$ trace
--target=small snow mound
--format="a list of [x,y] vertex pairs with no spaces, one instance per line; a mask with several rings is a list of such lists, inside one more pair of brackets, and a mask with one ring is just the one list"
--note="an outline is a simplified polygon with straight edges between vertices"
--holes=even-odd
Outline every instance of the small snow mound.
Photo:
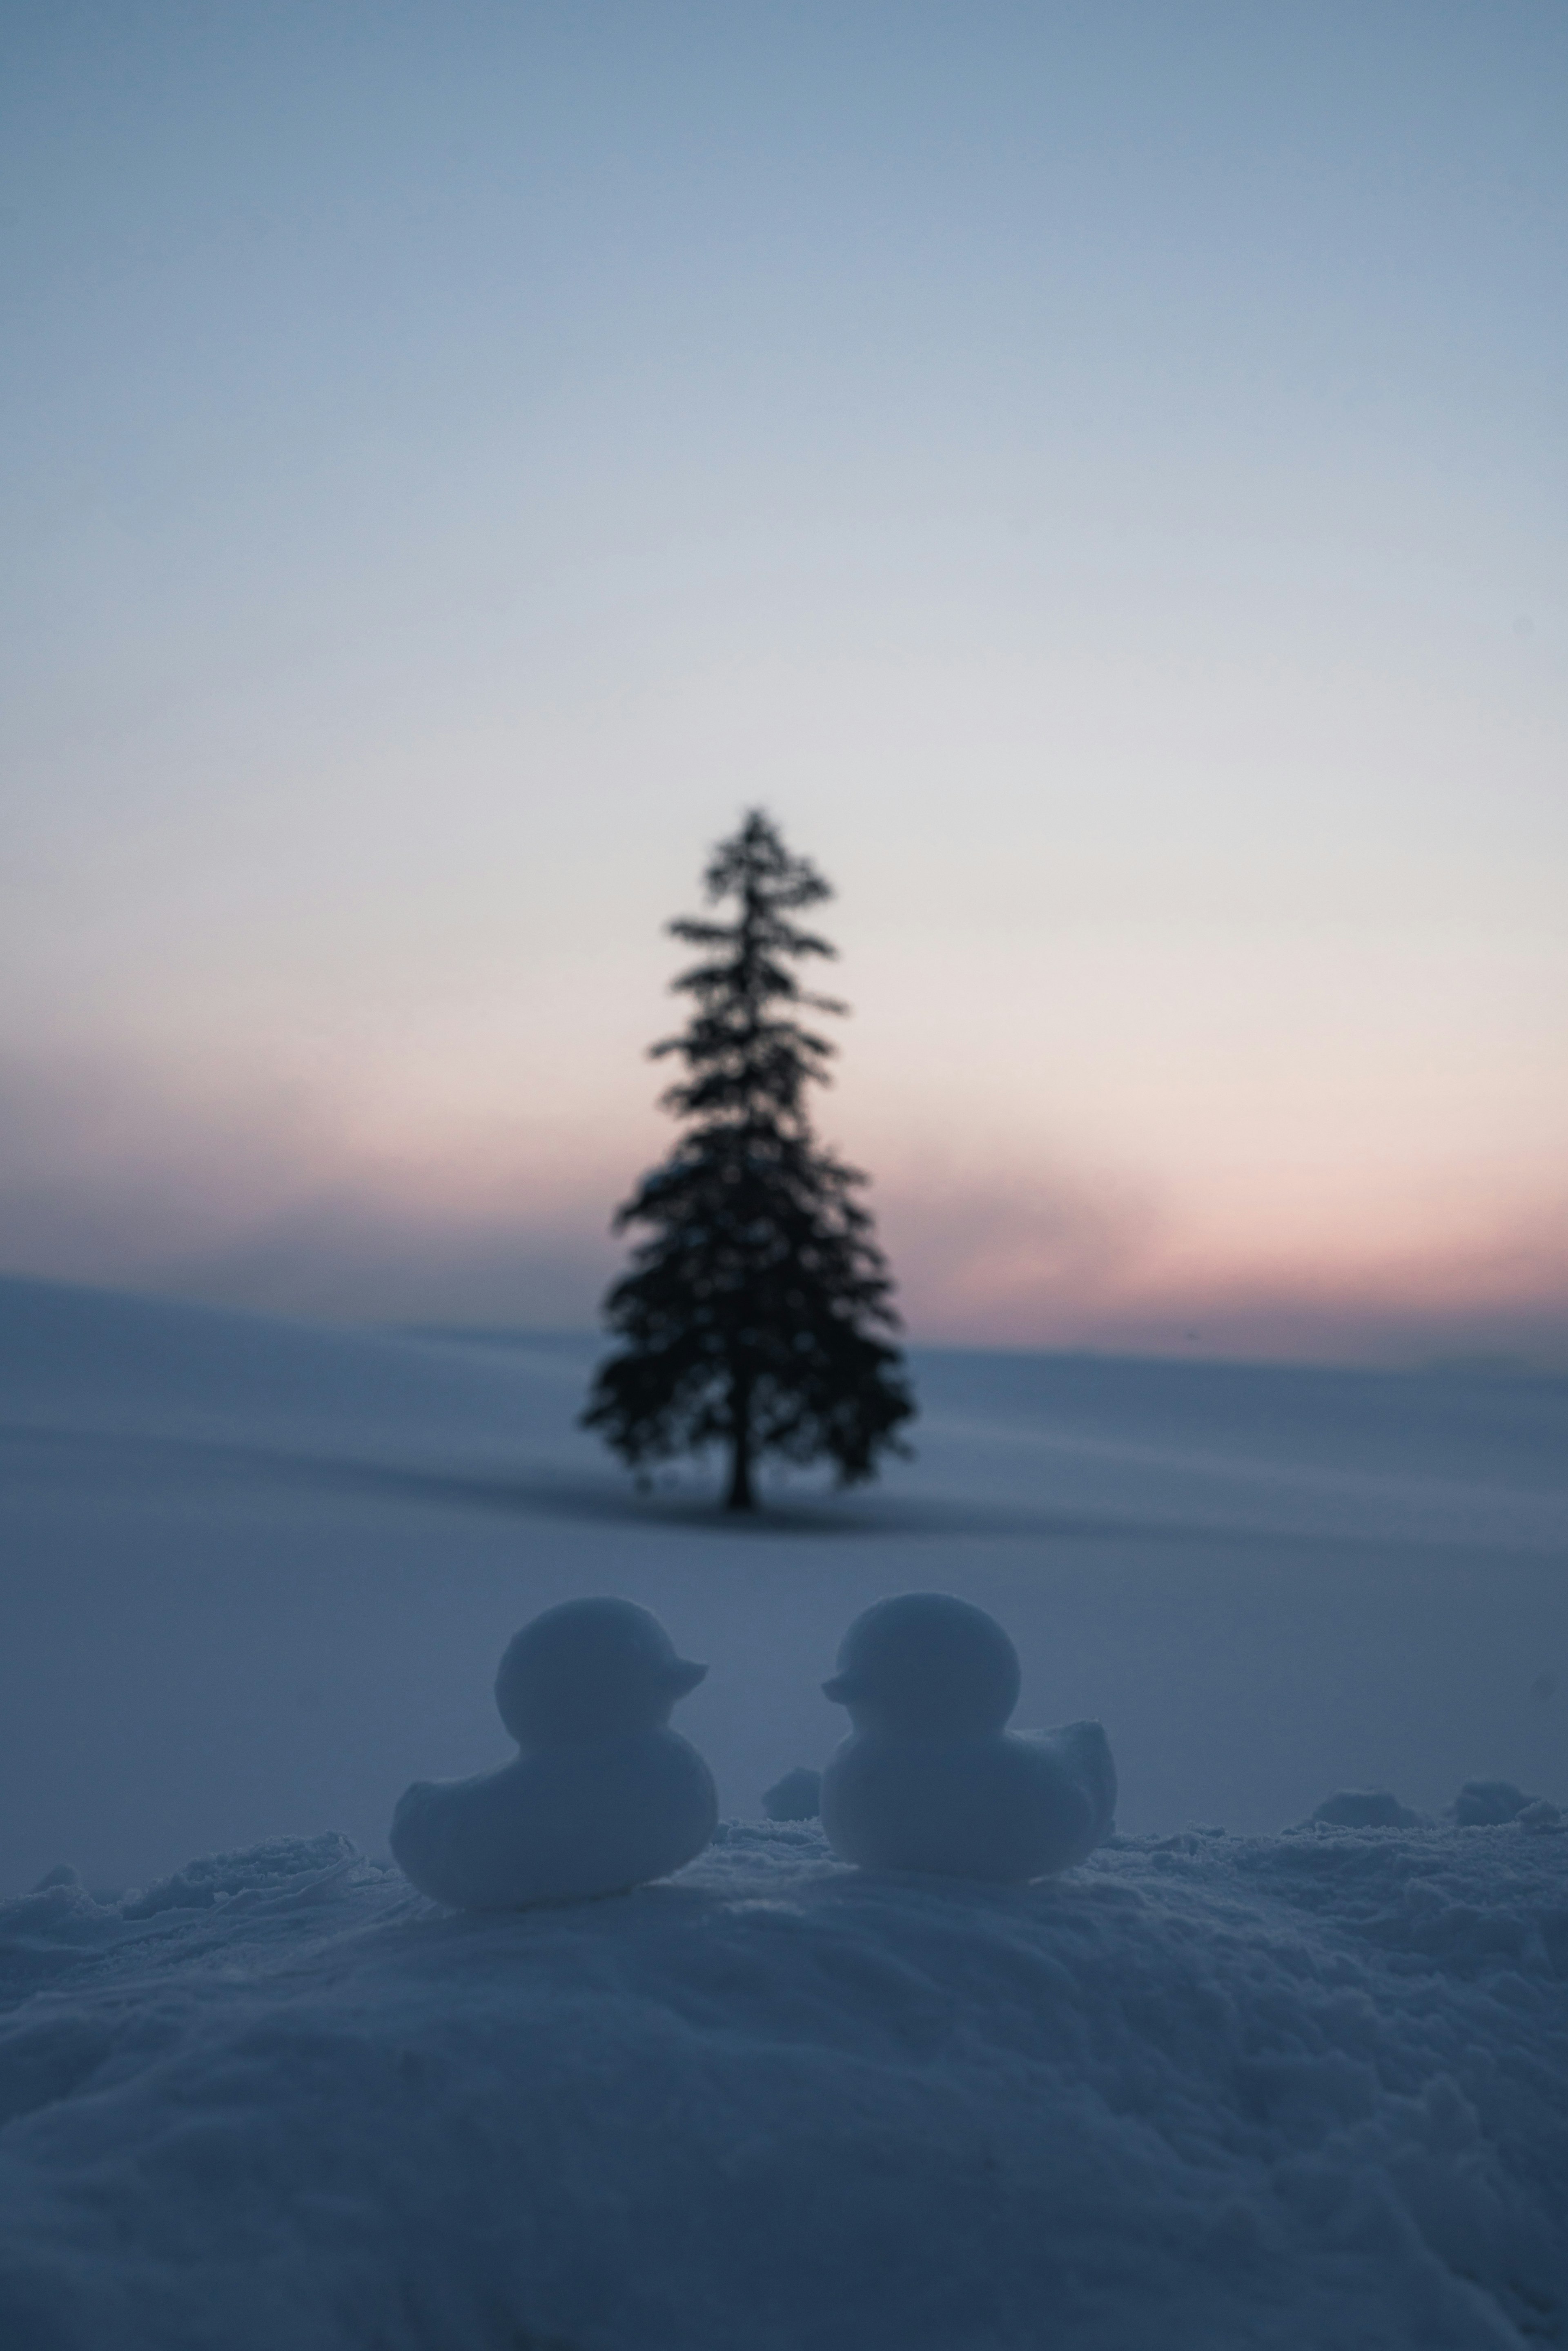
[[1498,1826],[1514,1821],[1535,1801],[1512,1783],[1503,1781],[1470,1781],[1463,1784],[1452,1808],[1452,1816],[1458,1826]]
[[292,1882],[330,1869],[344,1867],[361,1858],[359,1848],[341,1833],[331,1831],[311,1837],[276,1837],[246,1848],[194,1859],[176,1874],[130,1897],[121,1905],[121,1915],[130,1919],[147,1918],[169,1909],[206,1909],[243,1893],[277,1893]]
[[799,1767],[789,1771],[764,1792],[763,1804],[768,1819],[774,1822],[796,1822],[817,1819],[820,1810],[821,1772],[808,1767]]
[[1312,1820],[1329,1825],[1359,1828],[1403,1828],[1419,1825],[1420,1815],[1402,1803],[1392,1792],[1385,1790],[1340,1790],[1326,1799],[1312,1812]]
[[81,1883],[78,1872],[69,1864],[60,1864],[43,1874],[37,1881],[31,1891],[37,1893],[45,1892],[61,1886],[79,1886]]

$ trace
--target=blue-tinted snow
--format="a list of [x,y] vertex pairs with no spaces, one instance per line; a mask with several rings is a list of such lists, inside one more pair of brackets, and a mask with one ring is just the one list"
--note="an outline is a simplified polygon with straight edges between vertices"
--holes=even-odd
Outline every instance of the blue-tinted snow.
[[833,1863],[815,1825],[736,1823],[678,1879],[623,1896],[500,1917],[444,1914],[330,1836],[228,1856],[111,1909],[62,1885],[1,1909],[0,2339],[25,2351],[1176,2351],[1272,2345],[1309,2351],[1465,2351],[1568,2339],[1568,1837],[1518,1829],[1310,1830],[1270,1840],[1195,1835],[1120,1844],[1063,1878],[1024,1889],[859,1875]]
[[784,1772],[821,1767],[843,1726],[820,1689],[850,1619],[892,1591],[947,1589],[992,1611],[1018,1641],[1025,1675],[1019,1728],[1099,1718],[1119,1763],[1121,1825],[1141,1834],[1202,1819],[1257,1832],[1301,1820],[1335,1789],[1392,1789],[1406,1806],[1437,1815],[1471,1779],[1568,1801],[1568,1383],[955,1353],[918,1354],[920,1458],[847,1501],[798,1479],[769,1524],[735,1531],[689,1478],[642,1502],[596,1444],[574,1430],[591,1342],[486,1345],[329,1329],[36,1283],[0,1282],[0,1778],[13,1795],[0,1814],[0,1892],[18,1892],[62,1861],[99,1889],[166,1875],[193,1855],[335,1823],[380,1857],[393,1800],[411,1781],[476,1772],[510,1756],[488,1692],[496,1660],[522,1622],[573,1593],[620,1593],[653,1609],[683,1649],[712,1665],[681,1724],[715,1768],[724,1812],[752,1815]]
[[[688,1483],[640,1502],[571,1426],[589,1348],[356,1334],[27,1284],[0,1284],[0,2341],[25,2351],[1466,2351],[1568,2341],[1568,1838],[1550,1801],[1568,1798],[1568,1391],[1554,1384],[936,1354],[922,1358],[922,1460],[848,1504],[800,1490],[764,1528],[725,1529]],[[818,1688],[856,1611],[903,1588],[958,1591],[1006,1622],[1024,1659],[1023,1723],[1101,1716],[1118,1754],[1124,1836],[1061,1879],[1020,1889],[859,1875],[832,1861],[816,1824],[737,1821],[680,1876],[627,1896],[498,1918],[443,1914],[373,1857],[402,1786],[502,1760],[488,1682],[509,1634],[549,1602],[592,1590],[642,1600],[713,1670],[684,1710],[734,1813],[829,1750],[841,1722]],[[1335,1791],[1361,1826],[1300,1823]]]

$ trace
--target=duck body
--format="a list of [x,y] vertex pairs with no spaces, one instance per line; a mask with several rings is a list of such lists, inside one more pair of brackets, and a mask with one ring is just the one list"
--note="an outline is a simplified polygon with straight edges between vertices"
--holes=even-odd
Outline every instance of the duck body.
[[393,1857],[418,1891],[455,1907],[489,1910],[584,1898],[618,1891],[674,1873],[710,1843],[718,1815],[714,1781],[701,1755],[681,1734],[664,1727],[630,1738],[538,1748],[496,1770],[469,1779],[413,1784],[396,1805],[390,1840]]
[[570,1602],[538,1617],[517,1635],[503,1658],[496,1684],[497,1707],[520,1750],[515,1761],[473,1778],[413,1783],[398,1802],[389,1838],[393,1857],[419,1892],[456,1907],[488,1911],[586,1898],[623,1890],[675,1871],[706,1847],[717,1822],[716,1791],[703,1757],[667,1724],[674,1705],[707,1670],[679,1658],[658,1620],[630,1602],[598,1599]]
[[1052,1873],[1084,1859],[1112,1829],[1116,1798],[1115,1769],[1103,1728],[1089,1720],[1039,1733],[1006,1730],[1021,1683],[1017,1652],[1004,1629],[985,1612],[946,1594],[907,1594],[875,1604],[851,1625],[825,1694],[849,1709],[854,1729],[831,1757],[821,1777],[822,1825],[835,1853],[858,1865],[1017,1883]]
[[996,1732],[950,1740],[904,1738],[875,1732],[854,1732],[841,1744],[824,1770],[821,1800],[823,1828],[840,1857],[863,1866],[1018,1883],[1059,1871],[1086,1858],[1111,1828],[1115,1801],[1114,1770],[1103,1729],[1087,1721],[1040,1733]]

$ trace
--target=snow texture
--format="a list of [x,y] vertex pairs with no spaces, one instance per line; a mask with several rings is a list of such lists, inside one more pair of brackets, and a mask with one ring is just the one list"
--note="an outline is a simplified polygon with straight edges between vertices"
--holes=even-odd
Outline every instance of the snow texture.
[[830,1758],[821,1785],[821,1816],[830,1845],[841,1858],[864,1865],[1019,1883],[1058,1871],[1085,1858],[1113,1826],[1116,1791],[1115,1771],[1103,1728],[1092,1721],[1020,1737],[1005,1730],[1022,1684],[1018,1653],[1003,1627],[988,1613],[948,1593],[904,1593],[878,1603],[850,1625],[824,1694],[849,1710],[854,1729]]
[[1312,1812],[1312,1822],[1332,1825],[1356,1827],[1402,1827],[1416,1825],[1420,1817],[1389,1791],[1342,1790],[1323,1801]]
[[836,1865],[816,1826],[736,1823],[678,1879],[597,1902],[491,1917],[440,1912],[336,1836],[272,1843],[200,1864],[120,1905],[63,1882],[0,1907],[0,2339],[20,2351],[1222,2351],[1270,2345],[1357,2351],[1483,2351],[1568,2340],[1568,1839],[1509,1825],[1120,1839],[1067,1876],[1020,1888],[870,1875]]

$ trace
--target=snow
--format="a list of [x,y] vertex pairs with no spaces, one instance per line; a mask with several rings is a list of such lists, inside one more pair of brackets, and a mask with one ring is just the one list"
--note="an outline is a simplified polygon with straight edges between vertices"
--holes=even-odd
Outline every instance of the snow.
[[1018,1652],[1005,1630],[988,1613],[950,1594],[904,1593],[873,1604],[849,1626],[824,1693],[849,1710],[852,1729],[829,1760],[820,1782],[819,1810],[827,1842],[840,1858],[865,1866],[1025,1883],[1084,1860],[1113,1826],[1117,1776],[1102,1725],[1090,1720],[1019,1737],[1006,1730],[1022,1684]]
[[[572,1427],[591,1346],[565,1339],[505,1346],[343,1332],[12,1282],[0,1285],[1,1587],[0,2072],[0,2341],[26,2351],[1207,2351],[1568,2344],[1568,1846],[1561,1692],[1568,1673],[1568,1391],[1559,1383],[933,1353],[919,1356],[921,1460],[848,1502],[795,1484],[762,1527],[725,1527],[690,1480],[641,1500]],[[542,1608],[596,1592],[648,1606],[711,1672],[682,1708],[728,1814],[713,1845],[677,1876],[601,1900],[483,1917],[440,1910],[383,1860],[392,1803],[409,1780],[504,1761],[488,1682],[508,1638]],[[907,1589],[950,1591],[997,1615],[1021,1654],[1021,1722],[1101,1716],[1118,1758],[1123,1834],[1061,1877],[1021,1887],[859,1872],[834,1860],[815,1821],[757,1821],[763,1790],[819,1766],[840,1726],[821,1688],[847,1624],[876,1599]]]
[[861,1874],[833,1862],[815,1824],[736,1823],[678,1879],[601,1901],[486,1917],[440,1911],[335,1837],[264,1844],[108,1908],[64,1884],[0,1909],[7,2020],[0,2031],[0,2337],[22,2351],[1221,2351],[1239,2346],[1487,2346],[1568,2340],[1568,1838],[1510,1826],[1122,1840],[1066,1877],[1023,1888]]
[[815,1820],[820,1814],[821,1774],[808,1767],[796,1767],[763,1793],[763,1811],[768,1821],[782,1823]]
[[399,1798],[389,1835],[392,1856],[418,1890],[455,1907],[487,1910],[606,1895],[673,1874],[708,1846],[717,1820],[716,1792],[708,1769],[690,1743],[668,1727],[673,1707],[705,1677],[706,1666],[678,1658],[665,1630],[650,1612],[624,1600],[600,1597],[571,1600],[545,1612],[515,1635],[499,1665],[494,1692],[499,1716],[520,1751],[508,1764],[468,1779],[414,1783]]
[[917,1352],[919,1460],[847,1500],[794,1480],[770,1524],[727,1527],[692,1482],[642,1502],[597,1443],[573,1429],[595,1346],[590,1339],[485,1346],[336,1330],[16,1280],[0,1285],[0,1784],[26,1793],[0,1811],[0,1891],[19,1891],[62,1861],[99,1889],[165,1876],[192,1855],[335,1825],[380,1859],[394,1799],[414,1779],[467,1776],[510,1759],[487,1686],[507,1641],[542,1608],[582,1593],[615,1593],[647,1605],[711,1672],[681,1710],[681,1728],[714,1768],[724,1813],[749,1817],[786,1772],[821,1767],[843,1724],[821,1690],[850,1620],[891,1592],[946,1590],[988,1610],[1009,1630],[1024,1664],[1019,1728],[1098,1718],[1117,1758],[1123,1828],[1167,1834],[1196,1819],[1259,1833],[1301,1820],[1335,1789],[1384,1789],[1435,1817],[1467,1780],[1511,1782],[1531,1795],[1568,1802],[1568,1383]]

